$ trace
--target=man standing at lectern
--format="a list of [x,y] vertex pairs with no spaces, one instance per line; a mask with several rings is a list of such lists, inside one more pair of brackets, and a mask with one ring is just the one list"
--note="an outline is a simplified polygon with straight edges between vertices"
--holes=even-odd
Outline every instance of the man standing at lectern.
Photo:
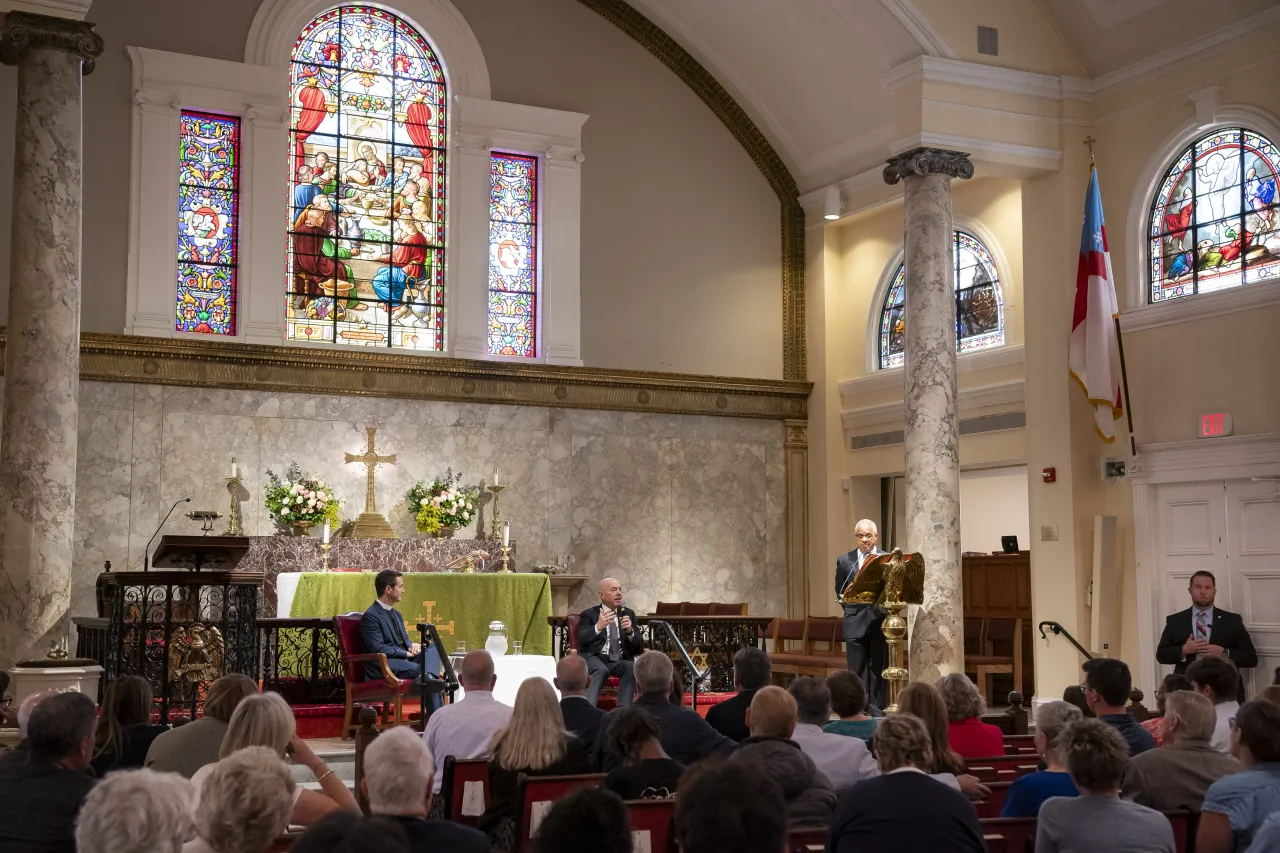
[[635,683],[632,666],[633,659],[644,650],[635,612],[624,606],[621,583],[612,577],[600,580],[597,591],[601,604],[586,609],[580,614],[577,629],[578,654],[585,658],[590,680],[585,698],[594,706],[607,676],[619,676],[617,706],[622,707],[630,705],[634,697]]
[[[404,583],[402,573],[392,570],[382,570],[375,575],[376,600],[365,612],[360,621],[360,632],[364,653],[385,653],[389,669],[399,678],[418,680],[425,655],[427,678],[439,678],[440,664],[438,650],[433,647],[423,650],[421,644],[409,641],[402,615],[394,608],[404,595]],[[380,664],[375,660],[366,663],[366,680],[378,680],[383,677]],[[433,703],[437,708],[443,703],[442,695],[432,694]]]
[[[843,604],[843,626],[848,669],[862,679],[871,703],[878,707],[884,707],[882,672],[887,663],[887,649],[881,629],[886,612],[872,604]],[[854,531],[858,546],[855,550],[838,557],[835,574],[835,588],[838,601],[846,590],[869,560],[885,552],[878,549],[878,530],[876,524],[867,518],[856,523]]]

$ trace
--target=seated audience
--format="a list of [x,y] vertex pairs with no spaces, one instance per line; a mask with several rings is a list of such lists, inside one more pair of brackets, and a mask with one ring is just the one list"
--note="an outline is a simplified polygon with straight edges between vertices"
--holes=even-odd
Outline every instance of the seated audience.
[[795,699],[780,687],[768,686],[758,690],[747,712],[747,721],[751,734],[730,759],[753,768],[757,776],[771,778],[779,784],[787,804],[788,826],[793,827],[823,825],[829,821],[836,801],[836,793],[827,777],[818,770],[814,761],[791,738],[797,723],[797,705]]
[[606,776],[603,786],[625,800],[646,799],[662,799],[674,797],[685,766],[671,759],[662,748],[659,727],[651,715],[642,708],[635,705],[618,710],[610,726],[611,752],[623,756],[624,764],[611,770]]
[[936,687],[924,682],[910,682],[899,693],[899,712],[911,715],[922,721],[931,741],[931,767],[925,771],[931,773],[947,773],[958,777],[966,772],[964,760],[951,748],[948,733],[949,722],[945,703]]
[[489,853],[489,840],[483,832],[445,820],[429,819],[434,760],[428,747],[417,733],[406,727],[396,727],[382,733],[366,748],[363,764],[364,775],[360,787],[368,800],[370,814],[387,818],[403,828],[409,841],[409,853],[429,853],[436,850],[455,851],[459,853]]
[[296,735],[296,721],[290,708],[280,694],[268,692],[249,696],[241,701],[232,715],[220,751],[220,762],[202,767],[192,777],[198,801],[203,795],[203,784],[221,763],[237,751],[250,746],[265,746],[282,759],[288,752],[294,761],[310,769],[321,788],[320,792],[297,786],[292,792],[294,799],[290,824],[307,826],[336,810],[359,811],[358,806],[350,791],[330,767],[317,757],[309,745]]
[[6,671],[0,670],[0,727],[17,727],[17,709],[13,707],[12,698],[8,692],[11,680],[11,676]]
[[1226,853],[1248,849],[1254,835],[1271,814],[1280,810],[1280,705],[1255,700],[1244,704],[1236,714],[1230,740],[1231,752],[1243,766],[1242,772],[1222,777],[1209,786],[1203,801],[1195,846],[1197,853]]
[[963,758],[978,758],[1004,755],[1003,732],[996,726],[982,721],[981,716],[986,710],[985,702],[974,683],[964,673],[952,673],[941,678],[936,685],[943,698],[948,714],[948,737],[951,748]]
[[247,676],[240,674],[229,674],[218,678],[207,690],[202,717],[184,725],[159,733],[146,753],[145,766],[156,771],[176,773],[190,779],[200,767],[217,761],[228,723],[235,709],[244,698],[258,692],[257,684]]
[[555,802],[545,816],[539,827],[533,843],[533,853],[563,853],[567,851],[590,851],[594,853],[629,853],[633,850],[632,837],[627,809],[618,795],[610,791],[591,787],[581,787]]
[[1229,752],[1231,740],[1231,723],[1240,708],[1237,696],[1240,684],[1239,672],[1231,661],[1219,656],[1204,656],[1192,662],[1186,669],[1186,677],[1191,683],[1190,689],[1205,696],[1213,703],[1216,721],[1211,740],[1212,747],[1223,753]]
[[787,849],[786,804],[780,788],[772,778],[759,776],[752,769],[737,762],[727,761],[692,767],[682,781],[674,812],[673,832],[681,853],[778,853]]
[[554,685],[561,693],[560,705],[566,729],[588,745],[592,745],[596,742],[605,712],[590,702],[586,695],[589,683],[589,676],[586,662],[580,655],[568,654],[557,663]]
[[265,746],[248,746],[216,762],[203,781],[195,811],[196,838],[184,846],[183,853],[263,853],[277,837],[287,830],[299,787],[294,781],[288,767],[275,752]]
[[830,853],[862,853],[866,851],[891,850],[897,853],[922,853],[945,850],[951,853],[983,853],[986,849],[982,829],[974,809],[964,796],[926,775],[934,764],[930,734],[922,721],[913,715],[900,713],[882,719],[877,728],[874,747],[882,775],[860,783],[842,794],[829,828],[826,850]]
[[864,779],[879,775],[878,767],[864,741],[856,737],[847,737],[826,732],[822,728],[831,716],[831,694],[825,681],[810,677],[800,677],[793,681],[788,690],[797,703],[797,722],[791,738],[813,760],[818,770],[827,777],[834,789],[838,792]]
[[1172,827],[1167,818],[1157,811],[1120,798],[1119,793],[1129,759],[1129,746],[1119,731],[1099,716],[1099,720],[1084,719],[1068,724],[1058,737],[1059,753],[1079,793],[1077,797],[1053,797],[1042,803],[1037,822],[1036,853],[1095,853],[1106,850],[1110,853],[1174,853],[1175,847]]
[[1086,701],[1094,716],[1116,729],[1125,741],[1130,757],[1156,747],[1154,739],[1131,715],[1125,706],[1132,688],[1132,680],[1129,668],[1123,661],[1111,658],[1098,658],[1087,661],[1083,667],[1086,674],[1084,689]]
[[1214,706],[1204,695],[1185,690],[1168,693],[1164,700],[1165,714],[1163,729],[1164,748],[1148,751],[1131,759],[1127,770],[1122,792],[1127,799],[1163,812],[1182,809],[1199,812],[1207,788],[1219,778],[1243,770],[1235,757],[1220,753],[1212,747],[1210,740],[1215,724]]
[[289,853],[409,853],[408,839],[403,828],[384,818],[378,817],[363,817],[357,814],[339,812],[328,816],[307,830],[289,849]]
[[57,693],[42,699],[34,708],[26,725],[27,756],[25,761],[0,764],[0,851],[7,853],[75,853],[74,829],[76,818],[95,781],[88,774],[93,750],[97,708],[91,699],[78,692]]
[[151,744],[161,734],[168,730],[170,726],[151,723],[153,692],[146,679],[133,675],[124,675],[115,679],[106,688],[100,712],[92,767],[99,779],[115,769],[129,769],[143,766]]
[[510,722],[513,708],[495,700],[492,691],[496,683],[493,660],[488,652],[482,649],[469,652],[464,658],[458,672],[460,682],[465,692],[461,699],[433,712],[429,718],[424,738],[436,762],[432,794],[439,794],[442,787],[444,759],[451,755],[460,760],[481,758],[489,755],[489,746],[493,736]]
[[869,715],[867,691],[860,678],[855,674],[847,670],[841,670],[828,675],[826,682],[831,695],[832,708],[839,719],[826,723],[823,730],[829,733],[860,738],[864,741],[869,741],[874,733],[878,718]]
[[1280,685],[1269,685],[1261,690],[1257,695],[1256,699],[1274,704],[1280,705]]
[[1085,698],[1084,687],[1077,685],[1071,685],[1064,689],[1062,700],[1077,707],[1081,711],[1084,718],[1094,718],[1095,715],[1089,706]]
[[766,652],[757,648],[749,647],[738,650],[734,658],[734,686],[737,695],[710,707],[704,719],[715,729],[728,738],[739,743],[751,735],[745,721],[746,712],[757,691],[771,682],[771,662]]
[[519,775],[569,775],[590,773],[592,768],[589,754],[585,745],[565,729],[562,715],[551,685],[541,678],[529,678],[522,683],[518,691],[509,724],[494,735],[489,749],[490,805],[476,824],[487,834],[496,853],[504,853],[517,849],[518,818],[515,799]]
[[1155,692],[1157,711],[1156,715],[1141,722],[1142,727],[1150,732],[1157,746],[1163,746],[1163,719],[1166,713],[1166,696],[1173,692],[1190,690],[1190,682],[1183,674],[1171,673],[1164,677]]
[[1276,811],[1264,821],[1258,831],[1253,834],[1253,842],[1244,853],[1274,853],[1280,849],[1280,811]]
[[114,772],[90,791],[76,821],[75,837],[77,853],[180,853],[186,840],[194,834],[191,783],[177,775],[139,769]]
[[[671,703],[668,696],[671,687],[674,668],[670,658],[664,652],[648,651],[636,658],[633,669],[636,686],[635,704],[649,712],[659,726],[662,747],[669,757],[685,765],[713,755],[726,755],[736,747],[735,743],[712,728],[697,712]],[[605,773],[624,763],[621,756],[613,752],[608,731],[613,719],[619,713],[619,708],[606,715],[595,748],[595,765]]]
[[19,730],[19,741],[15,747],[7,752],[0,753],[0,764],[8,762],[25,762],[27,758],[27,729],[29,720],[34,710],[41,701],[60,692],[56,690],[48,690],[29,695],[23,699],[15,716]]
[[1082,719],[1081,710],[1064,701],[1052,701],[1044,704],[1036,713],[1035,747],[1046,769],[1016,778],[1009,787],[1000,817],[1036,817],[1042,804],[1051,797],[1073,797],[1079,794],[1061,759],[1057,746],[1062,732],[1067,725]]

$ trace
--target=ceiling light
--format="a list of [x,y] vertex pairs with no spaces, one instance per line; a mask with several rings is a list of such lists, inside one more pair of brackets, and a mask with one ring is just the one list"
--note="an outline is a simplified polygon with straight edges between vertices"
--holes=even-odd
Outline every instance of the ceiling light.
[[839,220],[843,207],[843,201],[840,195],[838,186],[833,185],[826,188],[824,198],[824,217],[828,220]]

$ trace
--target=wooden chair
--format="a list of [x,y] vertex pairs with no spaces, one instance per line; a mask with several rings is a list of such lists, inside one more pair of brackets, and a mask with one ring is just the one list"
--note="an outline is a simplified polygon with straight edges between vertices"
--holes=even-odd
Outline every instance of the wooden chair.
[[480,785],[483,797],[483,810],[489,807],[491,800],[491,793],[487,758],[460,760],[451,755],[445,757],[442,778],[441,794],[444,798],[444,813],[450,821],[472,827],[476,826],[480,814],[463,814],[467,785]]
[[826,849],[828,827],[804,827],[788,830],[787,849],[788,853],[820,853]]
[[1036,755],[1003,755],[983,758],[970,758],[965,761],[967,771],[984,783],[1006,781],[1010,781],[1037,771],[1039,759]]
[[[1015,688],[1021,688],[1023,677],[1022,644],[1022,618],[1012,619],[984,619],[980,643],[981,653],[976,655],[966,655],[964,665],[966,671],[974,672],[976,681],[988,704],[993,704],[993,674],[1012,674]],[[997,643],[1001,646],[999,654],[995,648]],[[1009,654],[1003,653],[1004,648],[1009,648]]]
[[745,616],[749,615],[749,606],[748,602],[734,603],[717,602],[712,604],[711,615],[716,616]]
[[655,609],[651,615],[658,616],[682,616],[683,602],[658,602]]
[[517,789],[515,803],[518,820],[518,833],[516,839],[516,852],[531,850],[533,836],[546,812],[555,801],[580,787],[598,787],[604,779],[604,774],[563,775],[549,776],[531,776],[521,773],[517,779]]
[[[800,667],[806,663],[808,619],[788,619],[778,618],[772,623],[770,637],[773,649],[769,656],[773,673],[799,675]],[[792,648],[789,644],[799,643],[799,649]]]
[[379,733],[375,725],[377,714],[371,707],[361,706],[358,714],[359,726],[355,734],[354,777],[354,794],[361,811],[366,815],[370,814],[370,805],[363,791],[361,783],[364,778],[364,761],[366,750]]
[[843,639],[843,619],[839,617],[808,617],[806,649],[811,661],[803,674],[823,678],[833,671],[845,669],[847,664]]
[[683,602],[681,616],[708,616],[712,615],[713,604],[708,602]]
[[[647,849],[654,853],[677,853],[678,847],[675,839],[673,822],[675,799],[647,799],[626,801],[633,838],[637,842],[632,845],[636,850]],[[643,846],[636,837],[639,833],[646,833],[648,844]]]
[[1198,827],[1199,813],[1183,810],[1164,812],[1172,825],[1177,853],[1194,853],[1195,839]]
[[[1036,818],[989,818],[980,820],[984,836],[989,839],[999,838],[999,848],[1007,853],[1034,853],[1037,824]],[[988,850],[996,849],[989,840]]]
[[[349,739],[357,724],[353,723],[354,709],[357,703],[381,703],[381,726],[387,727],[388,704],[394,708],[393,725],[402,724],[402,698],[413,689],[413,679],[400,679],[389,668],[385,654],[377,653],[364,653],[359,630],[360,612],[333,616],[333,625],[338,642],[345,678],[345,704],[342,739]],[[366,663],[379,662],[382,678],[366,681]]]

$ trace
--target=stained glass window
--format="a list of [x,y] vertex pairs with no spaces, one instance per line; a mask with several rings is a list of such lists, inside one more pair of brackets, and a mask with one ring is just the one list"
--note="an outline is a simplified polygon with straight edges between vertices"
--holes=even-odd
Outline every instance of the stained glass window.
[[[1004,322],[1002,293],[996,265],[988,248],[978,239],[969,233],[956,230],[953,236],[953,259],[955,266],[957,350],[962,353],[1001,345],[1004,341]],[[880,369],[900,366],[904,363],[905,332],[905,264],[899,266],[889,288],[882,308],[878,349]]]
[[538,159],[530,156],[496,152],[491,155],[489,272],[488,351],[495,355],[535,357],[537,343],[536,322],[538,271]]
[[289,266],[286,338],[293,341],[318,341],[348,345],[434,351],[443,350],[446,224],[447,90],[443,67],[424,36],[392,13],[372,6],[349,5],[330,10],[308,24],[294,46],[291,67]]
[[1280,170],[1280,153],[1269,139],[1242,127],[1214,130],[1187,147],[1176,158],[1158,188],[1149,223],[1150,302],[1154,303],[1195,294],[1212,292],[1280,277],[1280,218],[1277,214],[1277,174]]
[[241,126],[239,118],[184,110],[180,116],[176,315],[176,331],[235,336],[236,323],[240,142]]

